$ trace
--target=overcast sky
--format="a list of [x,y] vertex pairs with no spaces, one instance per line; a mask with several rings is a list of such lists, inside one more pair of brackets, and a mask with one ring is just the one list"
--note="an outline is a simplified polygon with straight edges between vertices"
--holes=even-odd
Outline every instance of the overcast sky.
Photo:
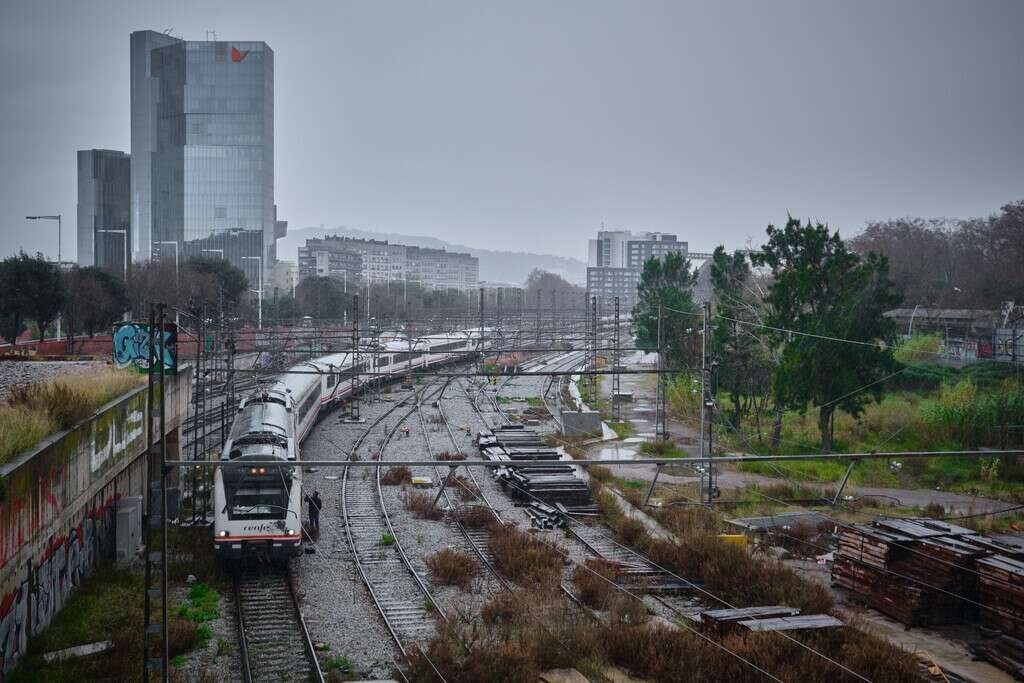
[[586,239],[601,227],[675,232],[697,250],[761,239],[766,223],[784,221],[787,213],[820,219],[851,235],[867,220],[908,215],[956,217],[987,214],[1024,193],[1024,3],[1019,0],[790,2],[572,1],[460,2],[197,2],[0,0],[0,256],[23,248],[56,256],[55,225],[25,222],[25,214],[64,213],[64,258],[75,257],[76,149],[129,149],[129,32],[149,28],[200,41],[213,29],[220,40],[265,40],[275,52],[276,196],[280,216],[296,228],[322,224],[435,236],[473,246],[537,251],[586,258]]

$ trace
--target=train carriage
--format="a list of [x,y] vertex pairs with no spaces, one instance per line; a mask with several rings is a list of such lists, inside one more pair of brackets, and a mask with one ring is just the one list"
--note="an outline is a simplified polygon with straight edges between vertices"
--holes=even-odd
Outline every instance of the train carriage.
[[354,353],[338,353],[297,364],[284,373],[261,385],[241,402],[222,451],[221,462],[232,462],[234,466],[217,468],[214,475],[214,545],[218,556],[232,560],[253,555],[273,560],[290,558],[300,553],[302,537],[302,479],[300,446],[322,413],[349,397],[357,387],[356,376],[371,373],[369,378],[359,381],[380,383],[400,379],[411,369],[421,370],[472,356],[480,350],[481,332],[480,328],[401,341],[388,341],[380,351],[361,351],[356,365]]

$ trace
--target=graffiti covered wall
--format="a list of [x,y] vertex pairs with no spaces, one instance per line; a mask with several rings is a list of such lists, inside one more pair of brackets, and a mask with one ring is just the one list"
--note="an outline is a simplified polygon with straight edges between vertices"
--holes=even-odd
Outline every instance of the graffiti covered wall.
[[[27,647],[28,638],[44,629],[63,606],[70,593],[92,572],[99,560],[113,557],[116,503],[122,497],[144,495],[145,480],[145,439],[146,391],[143,386],[101,409],[96,415],[72,429],[47,438],[37,448],[0,467],[3,486],[0,505],[0,681]],[[174,433],[187,410],[191,369],[167,378],[167,433]]]

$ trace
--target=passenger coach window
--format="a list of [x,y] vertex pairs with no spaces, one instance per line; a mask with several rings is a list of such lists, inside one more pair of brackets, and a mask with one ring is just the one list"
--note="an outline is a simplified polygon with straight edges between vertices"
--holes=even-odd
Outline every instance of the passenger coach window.
[[305,417],[319,399],[319,390],[314,389],[310,394],[303,402],[300,408],[300,419],[304,419]]

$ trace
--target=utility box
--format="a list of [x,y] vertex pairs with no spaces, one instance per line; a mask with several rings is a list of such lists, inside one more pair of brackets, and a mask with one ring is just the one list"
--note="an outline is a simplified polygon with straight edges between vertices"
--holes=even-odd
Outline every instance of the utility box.
[[[152,483],[150,487],[150,511],[149,522],[150,528],[158,528],[161,526],[162,514],[162,502],[159,483]],[[178,518],[180,505],[180,489],[176,486],[167,486],[167,517],[168,521],[172,521]]]
[[115,524],[115,558],[118,563],[128,563],[137,555],[142,544],[142,520],[143,502],[141,496],[124,497],[117,502]]

